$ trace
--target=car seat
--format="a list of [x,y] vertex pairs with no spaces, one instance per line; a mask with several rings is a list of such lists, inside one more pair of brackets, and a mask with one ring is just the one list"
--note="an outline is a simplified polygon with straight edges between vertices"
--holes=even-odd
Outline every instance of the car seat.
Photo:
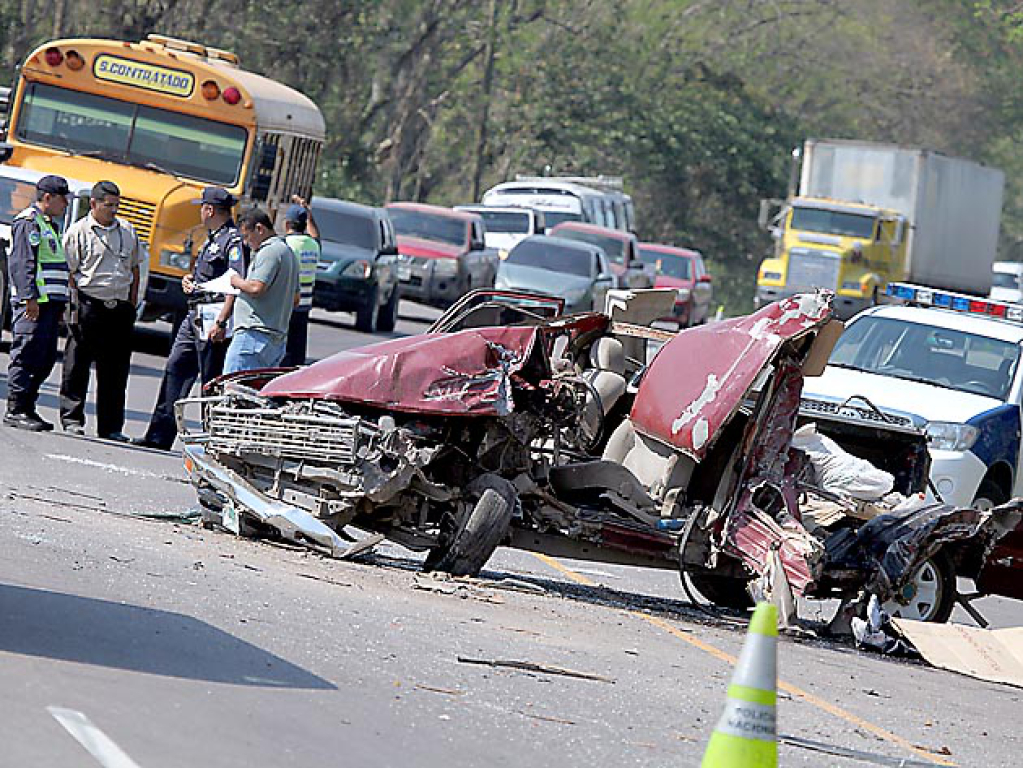
[[591,367],[584,371],[582,376],[591,386],[587,394],[583,412],[583,420],[590,434],[595,435],[614,406],[626,390],[624,347],[620,341],[611,337],[601,337],[591,344],[589,354]]

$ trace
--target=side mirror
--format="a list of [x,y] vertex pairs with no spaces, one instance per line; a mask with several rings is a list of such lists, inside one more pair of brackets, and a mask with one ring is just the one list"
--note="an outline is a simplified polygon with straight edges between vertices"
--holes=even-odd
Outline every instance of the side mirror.
[[391,243],[386,245],[382,246],[378,255],[383,256],[398,256],[398,250],[396,244]]
[[612,284],[614,281],[614,275],[606,273],[600,273],[596,279],[596,283],[601,283]]
[[4,142],[0,144],[0,163],[6,162],[12,157],[14,146],[8,143]]
[[485,242],[477,240],[472,240],[474,241],[470,241],[470,251],[481,251],[485,249]]
[[712,283],[712,277],[708,274],[703,274],[698,278],[697,283],[703,283],[708,284]]

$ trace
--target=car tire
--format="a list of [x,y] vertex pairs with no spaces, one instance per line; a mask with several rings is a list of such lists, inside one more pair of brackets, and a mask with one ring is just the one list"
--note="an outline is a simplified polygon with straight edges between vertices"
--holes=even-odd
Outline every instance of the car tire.
[[399,290],[396,285],[392,290],[387,302],[378,314],[376,325],[377,332],[392,332],[395,328],[398,317],[399,299]]
[[745,609],[753,606],[753,600],[746,588],[748,580],[736,577],[705,573],[687,573],[688,577],[699,594],[715,606],[734,609]]
[[955,604],[957,590],[954,564],[946,552],[940,551],[921,564],[904,588],[902,596],[886,601],[881,607],[891,617],[935,623],[947,622]]
[[441,544],[431,550],[424,564],[425,570],[445,572],[455,576],[476,576],[485,565],[508,532],[516,502],[515,490],[511,484],[499,478],[492,478],[490,487],[484,490],[471,510],[456,521],[453,530],[442,536]]
[[1005,503],[1008,499],[1008,495],[993,481],[989,479],[985,479],[979,487],[971,506],[977,509],[987,510]]
[[356,312],[355,325],[356,330],[366,333],[372,333],[376,325],[379,312],[378,292],[375,287],[371,292],[366,303],[359,307]]

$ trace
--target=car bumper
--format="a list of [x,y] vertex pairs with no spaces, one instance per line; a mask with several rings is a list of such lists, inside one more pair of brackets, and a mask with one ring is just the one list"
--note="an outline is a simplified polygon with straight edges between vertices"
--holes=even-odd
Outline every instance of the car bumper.
[[433,306],[447,307],[463,295],[462,287],[463,281],[461,273],[437,275],[435,271],[434,259],[422,259],[417,258],[399,264],[399,283],[402,297]]
[[930,479],[946,504],[962,507],[971,506],[981,483],[989,468],[971,451],[964,452],[931,450],[931,466]]
[[314,287],[313,305],[331,311],[355,311],[366,304],[372,295],[375,282],[368,280],[338,276],[317,275]]

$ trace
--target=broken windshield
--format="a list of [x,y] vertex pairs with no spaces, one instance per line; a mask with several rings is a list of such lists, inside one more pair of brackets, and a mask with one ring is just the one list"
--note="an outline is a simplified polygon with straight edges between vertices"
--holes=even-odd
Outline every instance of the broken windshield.
[[965,332],[883,317],[865,317],[850,325],[836,345],[829,361],[831,365],[931,384],[955,390],[1005,400],[1011,385],[1019,358],[1019,346],[1013,343]]

